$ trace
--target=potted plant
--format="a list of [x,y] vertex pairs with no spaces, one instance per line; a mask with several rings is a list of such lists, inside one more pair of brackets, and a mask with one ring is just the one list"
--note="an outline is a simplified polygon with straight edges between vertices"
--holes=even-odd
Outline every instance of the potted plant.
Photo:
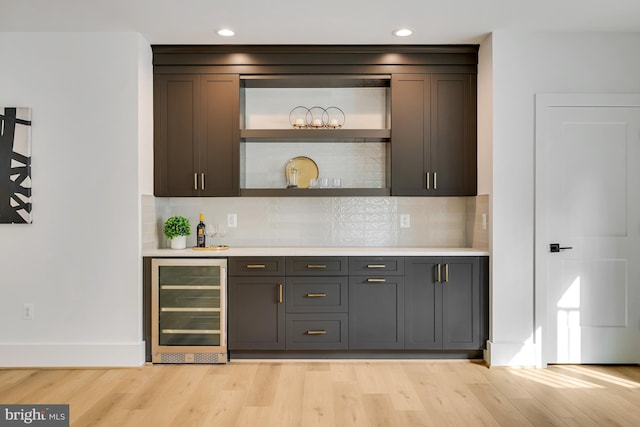
[[186,249],[186,236],[191,234],[190,224],[188,219],[182,216],[172,216],[165,222],[163,230],[165,236],[170,240],[172,249]]

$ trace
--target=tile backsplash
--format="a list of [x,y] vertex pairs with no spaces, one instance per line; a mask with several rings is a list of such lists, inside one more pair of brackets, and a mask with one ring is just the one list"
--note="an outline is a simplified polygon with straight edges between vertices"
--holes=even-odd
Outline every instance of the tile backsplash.
[[[237,228],[230,228],[224,241],[227,245],[239,247],[274,246],[349,247],[465,247],[488,248],[488,231],[482,229],[482,214],[488,214],[488,196],[483,195],[475,197],[266,197],[206,198],[156,198],[152,196],[142,196],[142,250],[169,247],[162,233],[162,225],[169,216],[180,215],[190,218],[193,234],[187,238],[187,246],[195,246],[195,229],[200,212],[204,213],[206,223],[227,223],[227,215],[233,213],[237,215]],[[401,228],[399,219],[402,214],[410,214],[410,228]]]

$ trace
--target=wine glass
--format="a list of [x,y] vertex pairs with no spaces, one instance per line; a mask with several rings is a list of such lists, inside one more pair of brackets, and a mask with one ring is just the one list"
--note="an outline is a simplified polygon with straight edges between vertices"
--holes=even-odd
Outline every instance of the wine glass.
[[218,224],[216,227],[216,233],[220,238],[220,246],[225,246],[224,239],[225,236],[227,232],[226,226],[223,224]]
[[214,245],[214,237],[217,233],[216,232],[216,225],[211,223],[207,224],[206,225],[205,232],[207,237],[206,242],[206,246],[209,247],[213,247]]

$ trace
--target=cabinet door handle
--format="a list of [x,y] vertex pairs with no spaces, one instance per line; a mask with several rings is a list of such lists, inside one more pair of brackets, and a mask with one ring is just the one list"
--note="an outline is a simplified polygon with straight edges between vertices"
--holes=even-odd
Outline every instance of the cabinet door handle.
[[266,265],[262,264],[250,264],[245,266],[247,267],[245,268],[250,269],[262,269],[266,268]]
[[197,174],[198,173],[194,172],[194,190],[198,190],[198,187]]
[[449,263],[445,264],[445,282],[448,282],[449,280],[449,264],[447,264]]
[[430,173],[428,172],[426,172],[426,189],[429,190],[430,188]]
[[386,279],[384,278],[369,278],[368,277],[367,282],[372,283],[377,283],[386,282]]
[[312,298],[325,297],[327,296],[326,293],[309,293],[305,295],[307,296],[305,297]]
[[310,335],[322,335],[326,334],[326,330],[309,330],[305,332],[307,333],[305,334]]
[[283,302],[283,286],[284,285],[280,284],[278,286],[278,303],[282,304]]
[[306,268],[311,269],[326,269],[327,267],[326,265],[316,264],[318,265],[310,264],[306,266],[308,267]]
[[201,173],[201,189],[204,190],[205,190],[205,173]]
[[437,172],[434,172],[434,179],[433,177],[434,185],[434,190],[437,190]]
[[382,264],[371,264],[367,265],[367,268],[372,269],[377,269],[386,268],[386,265]]
[[441,282],[441,264],[437,264],[436,269],[436,282]]

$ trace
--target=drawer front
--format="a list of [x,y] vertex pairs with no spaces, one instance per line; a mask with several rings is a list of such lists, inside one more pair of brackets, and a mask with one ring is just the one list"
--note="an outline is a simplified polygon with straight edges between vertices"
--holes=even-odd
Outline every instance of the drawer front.
[[351,275],[374,275],[378,274],[393,275],[404,275],[404,257],[349,257],[349,271]]
[[285,257],[231,257],[229,260],[229,276],[280,276],[284,275],[285,267]]
[[348,279],[345,275],[335,277],[289,277],[286,281],[286,307],[288,313],[337,312],[347,312],[348,308]]
[[288,257],[286,260],[286,274],[289,276],[313,276],[348,275],[348,257]]
[[323,350],[348,349],[348,340],[347,336],[348,332],[347,313],[342,314],[287,314],[286,321],[286,349]]

